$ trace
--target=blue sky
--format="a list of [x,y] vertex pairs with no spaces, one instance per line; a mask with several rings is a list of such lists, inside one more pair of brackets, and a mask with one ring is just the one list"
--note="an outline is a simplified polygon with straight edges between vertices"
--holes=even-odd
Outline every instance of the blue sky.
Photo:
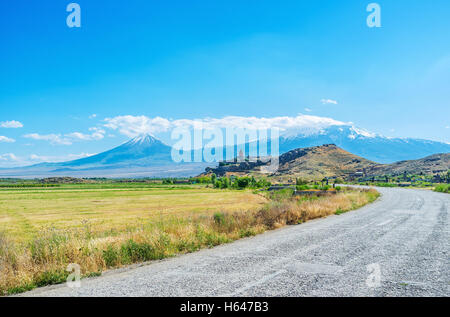
[[[130,136],[105,125],[105,119],[128,115],[172,119],[221,118],[227,116],[296,117],[299,113],[349,122],[373,132],[395,137],[414,137],[450,142],[450,22],[448,15],[450,4],[449,0],[392,0],[380,1],[382,28],[368,28],[366,24],[368,1],[351,0],[283,1],[248,0],[206,1],[154,1],[76,0],[81,7],[82,28],[68,28],[66,22],[68,1],[57,0],[37,1],[16,0],[0,2],[0,122],[6,123],[0,129],[0,166],[43,160],[60,160],[103,151],[123,142]],[[21,123],[24,127],[8,128],[13,120]],[[323,103],[329,99],[338,103]]]

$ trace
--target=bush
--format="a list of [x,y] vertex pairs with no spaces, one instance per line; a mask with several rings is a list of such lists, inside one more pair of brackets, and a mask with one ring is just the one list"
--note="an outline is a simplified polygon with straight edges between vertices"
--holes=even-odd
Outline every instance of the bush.
[[284,201],[273,201],[266,205],[263,209],[258,212],[256,216],[259,222],[266,226],[268,229],[272,229],[277,228],[284,225],[292,225],[301,223],[306,220],[306,211],[300,209],[296,203],[292,201],[286,200]]
[[103,260],[104,260],[107,267],[112,267],[117,265],[119,261],[119,255],[117,250],[111,245],[109,245],[106,250],[103,250]]
[[60,284],[66,282],[67,278],[70,273],[65,271],[48,271],[43,273],[36,279],[35,283],[37,287],[40,287],[48,285]]
[[125,243],[121,247],[121,254],[123,259],[125,263],[133,263],[141,261],[147,261],[156,258],[154,257],[155,253],[151,245],[144,243],[137,243],[130,239]]
[[225,222],[225,214],[221,212],[217,213],[215,213],[213,217],[214,219],[215,224],[221,226],[219,225],[223,225]]
[[305,180],[300,178],[297,178],[296,181],[296,185],[301,186],[309,184],[307,183],[309,182]]
[[239,189],[243,189],[249,186],[250,182],[250,178],[248,177],[241,177],[236,180],[237,186]]
[[[20,286],[10,288],[7,292],[8,295],[13,295],[21,293],[32,290],[37,286],[33,284],[25,284]],[[1,292],[0,294],[1,296]]]
[[443,184],[436,186],[434,190],[434,191],[439,192],[446,193],[450,193],[450,184]]
[[271,186],[271,182],[264,178],[260,179],[256,182],[255,187],[258,188],[262,188],[269,187]]
[[275,191],[273,191],[269,193],[269,198],[274,201],[285,201],[291,199],[294,193],[293,189],[289,188],[286,188],[281,190]]

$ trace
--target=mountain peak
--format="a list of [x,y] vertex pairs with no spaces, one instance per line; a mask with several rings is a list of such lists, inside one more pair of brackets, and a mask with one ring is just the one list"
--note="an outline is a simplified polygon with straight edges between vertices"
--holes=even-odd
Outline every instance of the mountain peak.
[[126,143],[126,144],[131,145],[147,145],[158,144],[162,143],[161,141],[156,138],[152,135],[147,133],[148,134],[141,134],[132,139],[127,142]]

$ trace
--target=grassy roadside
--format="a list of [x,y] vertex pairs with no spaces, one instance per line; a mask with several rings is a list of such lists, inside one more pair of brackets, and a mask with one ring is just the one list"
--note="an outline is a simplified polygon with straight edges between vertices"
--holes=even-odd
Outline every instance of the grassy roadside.
[[437,186],[434,189],[435,192],[448,193],[450,193],[450,184],[441,184]]
[[238,211],[197,212],[193,214],[167,213],[153,221],[142,220],[139,224],[122,231],[103,232],[101,235],[88,225],[81,228],[62,229],[50,228],[38,232],[27,242],[17,243],[4,234],[0,236],[0,295],[20,293],[41,286],[65,282],[68,275],[66,268],[69,263],[80,264],[83,276],[94,276],[107,269],[145,261],[161,259],[198,250],[202,248],[211,247],[288,225],[298,224],[313,219],[341,213],[358,208],[375,200],[379,195],[375,190],[353,189],[345,189],[338,194],[325,197],[315,197],[303,198],[293,197],[290,191],[267,193],[269,201],[258,209]]

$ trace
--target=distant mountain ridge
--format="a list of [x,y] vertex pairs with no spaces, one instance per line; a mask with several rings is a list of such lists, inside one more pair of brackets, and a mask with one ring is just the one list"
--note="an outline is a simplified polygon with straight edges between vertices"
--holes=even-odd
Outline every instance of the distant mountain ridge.
[[443,153],[441,154],[436,154],[420,159],[416,160],[402,161],[389,164],[378,165],[368,171],[369,175],[380,175],[387,174],[398,175],[406,172],[413,174],[421,174],[421,173],[429,175],[434,174],[444,173],[450,170],[450,153]]
[[[0,169],[0,177],[45,177],[58,176],[91,177],[146,177],[184,177],[197,175],[203,172],[206,167],[216,167],[219,162],[209,163],[202,162],[194,163],[174,163],[171,154],[173,148],[149,134],[143,134],[136,137],[110,150],[91,156],[71,161],[55,163],[44,163],[18,168]],[[334,144],[346,151],[370,161],[378,163],[389,163],[422,158],[433,154],[450,152],[450,144],[433,141],[414,139],[404,139],[384,137],[350,125],[335,125],[320,129],[302,129],[286,131],[279,137],[279,151],[276,155],[282,154],[301,148],[307,148],[329,144]],[[200,153],[203,149],[198,149],[191,152],[191,158]],[[268,149],[270,149],[272,140],[266,140]],[[228,146],[223,148],[224,152],[232,147]],[[248,142],[245,148],[249,148]]]
[[42,163],[25,167],[0,170],[0,177],[20,177],[35,178],[56,176],[89,177],[112,177],[116,178],[123,177],[180,177],[193,176],[199,174],[207,167],[212,165],[207,163],[174,163],[171,156],[172,148],[151,135],[147,134],[142,134],[110,150],[94,155],[80,159],[65,162],[53,163]]
[[256,174],[264,174],[272,176],[283,176],[298,177],[308,179],[316,179],[326,177],[338,177],[347,178],[357,176],[368,176],[399,175],[405,172],[416,174],[433,174],[442,173],[450,170],[450,154],[437,154],[417,160],[403,161],[390,164],[380,164],[353,154],[340,148],[333,144],[327,144],[320,146],[296,149],[285,153],[279,156],[279,168],[275,173],[269,174],[265,173],[265,168],[271,164],[271,162],[255,161],[257,162],[239,162],[232,164],[207,169],[206,174],[213,173],[219,176],[231,175]]
[[391,163],[399,161],[418,159],[431,155],[439,153],[446,153],[450,152],[450,144],[441,142],[408,138],[390,138],[379,135],[348,125],[343,125],[339,126],[332,126],[318,131],[314,133],[300,133],[289,136],[280,136],[280,154],[299,148],[304,148],[329,144],[334,144],[347,151],[378,163]]

